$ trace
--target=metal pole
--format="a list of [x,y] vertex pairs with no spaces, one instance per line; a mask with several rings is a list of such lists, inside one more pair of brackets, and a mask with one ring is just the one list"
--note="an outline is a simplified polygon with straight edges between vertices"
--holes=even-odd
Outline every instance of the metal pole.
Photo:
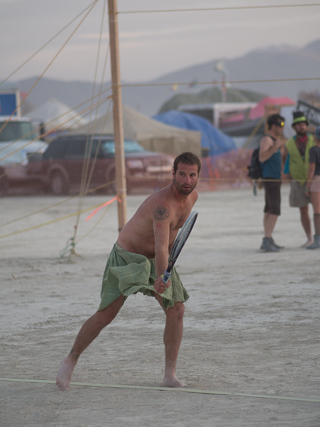
[[121,90],[120,66],[119,53],[118,25],[117,6],[117,0],[108,0],[109,18],[110,51],[111,59],[112,92],[113,100],[113,118],[114,126],[115,148],[116,176],[116,184],[118,200],[118,227],[119,233],[127,221],[126,184],[125,171],[124,141]]

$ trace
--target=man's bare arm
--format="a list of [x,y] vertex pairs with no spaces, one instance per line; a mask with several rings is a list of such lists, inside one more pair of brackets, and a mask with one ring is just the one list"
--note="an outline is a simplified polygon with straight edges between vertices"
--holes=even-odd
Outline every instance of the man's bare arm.
[[153,220],[153,224],[155,244],[155,262],[156,272],[158,276],[162,275],[167,267],[168,259],[169,255],[169,251],[170,221],[171,221],[169,209],[165,206],[157,206],[154,211]]
[[309,193],[310,189],[311,182],[315,172],[315,167],[316,163],[314,162],[309,162],[309,166],[307,179],[306,188],[306,192]]
[[272,155],[278,151],[278,149],[285,145],[285,141],[283,140],[279,140],[273,141],[270,136],[266,136],[262,138],[260,145],[259,156],[259,160],[260,162],[264,162],[269,159]]

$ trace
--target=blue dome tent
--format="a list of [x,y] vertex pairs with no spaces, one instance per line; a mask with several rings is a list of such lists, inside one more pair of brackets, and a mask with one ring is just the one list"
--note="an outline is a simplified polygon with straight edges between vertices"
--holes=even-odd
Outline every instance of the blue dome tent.
[[208,149],[208,156],[215,156],[236,149],[236,145],[233,139],[216,128],[207,120],[198,116],[191,114],[173,110],[155,116],[152,118],[163,123],[183,129],[196,130],[201,132],[201,144],[202,148]]

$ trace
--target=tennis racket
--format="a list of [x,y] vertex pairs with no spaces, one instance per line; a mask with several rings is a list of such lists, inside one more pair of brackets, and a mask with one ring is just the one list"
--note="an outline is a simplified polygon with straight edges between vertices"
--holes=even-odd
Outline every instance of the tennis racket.
[[197,211],[192,211],[184,224],[180,230],[175,240],[169,257],[168,266],[164,274],[162,279],[164,283],[167,283],[170,277],[172,269],[178,257],[188,238],[192,230],[198,215]]

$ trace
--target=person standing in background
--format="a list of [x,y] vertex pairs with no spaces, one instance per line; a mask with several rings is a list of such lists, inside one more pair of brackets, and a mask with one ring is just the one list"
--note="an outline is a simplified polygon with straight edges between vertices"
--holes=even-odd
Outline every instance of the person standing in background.
[[264,230],[264,236],[260,249],[266,252],[275,252],[283,248],[274,242],[272,235],[277,219],[280,214],[281,196],[280,190],[281,186],[282,158],[281,149],[284,145],[286,140],[281,139],[285,120],[280,114],[272,114],[267,118],[268,133],[262,139],[260,143],[259,160],[261,164],[263,185],[265,192],[265,202],[263,222]]
[[309,165],[306,188],[306,195],[310,198],[313,208],[313,216],[315,232],[314,238],[314,242],[310,245],[306,246],[306,249],[316,249],[320,248],[320,125],[316,130],[314,136],[315,143],[316,145],[310,148],[309,157]]
[[288,165],[288,172],[291,179],[291,184],[289,199],[289,205],[292,207],[298,207],[300,211],[300,218],[302,226],[307,237],[307,241],[302,247],[310,246],[313,242],[311,227],[311,223],[308,210],[309,199],[306,193],[306,184],[309,165],[309,152],[311,147],[315,145],[314,140],[312,135],[307,133],[308,121],[301,110],[293,113],[293,118],[292,127],[297,134],[288,140],[285,147],[287,158],[286,165]]

